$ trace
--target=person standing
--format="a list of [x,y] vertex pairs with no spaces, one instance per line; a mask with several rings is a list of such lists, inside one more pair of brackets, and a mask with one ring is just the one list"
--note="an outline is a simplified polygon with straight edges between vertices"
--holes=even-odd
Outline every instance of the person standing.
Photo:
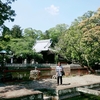
[[61,62],[58,62],[56,68],[57,81],[57,85],[61,84],[60,85],[62,84],[62,75],[63,67],[61,66]]

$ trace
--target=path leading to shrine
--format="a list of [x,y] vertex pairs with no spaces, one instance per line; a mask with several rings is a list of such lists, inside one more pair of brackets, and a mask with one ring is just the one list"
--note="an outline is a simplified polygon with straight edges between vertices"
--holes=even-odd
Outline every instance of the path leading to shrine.
[[40,89],[44,89],[42,88],[50,89],[54,89],[58,91],[61,90],[68,89],[76,87],[85,86],[99,83],[100,85],[100,77],[99,75],[95,75],[91,74],[89,75],[79,76],[75,76],[63,77],[63,84],[58,86],[57,87],[56,80],[57,79],[49,79],[35,80],[28,82],[21,82],[20,84],[20,82],[16,84],[6,84],[0,83],[0,99],[1,97],[10,98],[16,97],[32,94],[36,94],[41,92],[35,90]]

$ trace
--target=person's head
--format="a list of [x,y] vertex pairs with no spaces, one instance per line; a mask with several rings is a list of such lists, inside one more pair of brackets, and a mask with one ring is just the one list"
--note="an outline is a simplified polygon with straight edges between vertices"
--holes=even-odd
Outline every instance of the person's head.
[[57,65],[60,66],[61,66],[61,62],[58,62]]

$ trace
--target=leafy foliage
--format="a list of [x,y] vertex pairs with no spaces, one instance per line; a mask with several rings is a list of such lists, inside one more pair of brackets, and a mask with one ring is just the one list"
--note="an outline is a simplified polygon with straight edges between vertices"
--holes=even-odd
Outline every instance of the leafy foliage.
[[14,10],[12,10],[10,4],[16,0],[5,0],[5,2],[1,0],[0,1],[0,26],[1,28],[6,20],[10,21],[14,21],[14,18],[12,18],[16,15]]
[[22,30],[20,26],[16,25],[15,24],[11,30],[11,36],[14,38],[21,38],[22,36]]
[[[4,49],[8,51],[12,51],[13,53],[17,58],[21,56],[21,57],[25,58],[38,60],[38,61],[43,58],[41,54],[39,54],[32,50],[32,46],[33,46],[36,40],[45,39],[49,39],[51,38],[53,42],[52,44],[52,48],[55,49],[57,54],[59,54],[66,59],[68,60],[66,61],[75,61],[79,62],[82,66],[86,65],[89,67],[93,67],[95,64],[95,62],[100,62],[100,7],[96,12],[92,11],[89,11],[84,14],[82,15],[84,16],[79,17],[73,21],[70,27],[67,26],[69,25],[63,24],[59,24],[54,27],[47,30],[46,30],[43,34],[41,30],[37,30],[30,28],[26,28],[23,32],[19,25],[14,25],[12,29],[11,30],[5,26],[4,27],[4,22],[7,20],[11,21],[15,20],[13,18],[15,15],[15,11],[12,10],[10,4],[16,0],[6,0],[6,2],[0,1],[0,8],[1,6],[0,13],[0,27],[2,27],[3,28],[2,35],[0,38],[0,50]],[[57,60],[58,58],[56,57],[55,59]],[[20,55],[23,54],[22,56]]]
[[69,28],[65,33],[65,34],[62,35],[57,45],[56,44],[56,48],[59,48],[59,53],[63,55],[66,59],[70,60],[74,61],[73,60],[77,61],[82,65],[86,65],[90,67],[94,66],[95,62],[100,62],[100,52],[99,54],[100,48],[99,49],[100,45],[100,28],[99,23],[100,15],[100,11],[98,8],[97,12],[93,13],[95,12],[90,11],[86,13],[81,17],[78,17],[78,19],[75,19],[75,20]]

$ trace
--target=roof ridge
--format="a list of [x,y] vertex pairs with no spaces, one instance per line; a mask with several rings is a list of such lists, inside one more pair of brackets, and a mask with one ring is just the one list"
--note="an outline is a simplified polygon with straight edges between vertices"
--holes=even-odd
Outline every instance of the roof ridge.
[[43,40],[36,40],[36,42],[46,42],[52,40],[50,39],[47,39]]

